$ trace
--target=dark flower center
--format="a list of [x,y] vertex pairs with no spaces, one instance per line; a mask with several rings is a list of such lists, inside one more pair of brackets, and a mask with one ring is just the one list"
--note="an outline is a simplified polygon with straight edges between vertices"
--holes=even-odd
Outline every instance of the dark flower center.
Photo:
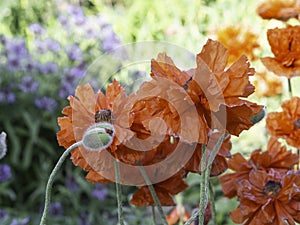
[[299,129],[300,127],[300,118],[298,118],[295,122],[294,120],[294,125],[295,129]]
[[280,190],[281,190],[282,186],[280,182],[272,181],[274,180],[269,180],[265,185],[263,190],[263,194],[269,197],[273,197],[272,198],[276,197]]
[[107,109],[103,110],[100,110],[96,112],[95,117],[95,121],[96,123],[103,122],[107,122],[111,123],[112,119],[112,115],[111,110]]

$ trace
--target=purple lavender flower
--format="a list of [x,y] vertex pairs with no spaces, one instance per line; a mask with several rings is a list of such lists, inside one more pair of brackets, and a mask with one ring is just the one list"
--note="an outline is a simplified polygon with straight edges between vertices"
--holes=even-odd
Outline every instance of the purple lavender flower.
[[69,76],[73,78],[82,78],[85,72],[85,68],[82,66],[81,65],[71,68],[70,73],[69,71]]
[[5,88],[1,88],[0,95],[0,103],[4,103],[9,104],[14,103],[16,101],[16,97],[14,93],[11,91],[9,87],[3,87]]
[[43,28],[40,24],[36,23],[34,23],[29,26],[29,30],[35,34],[36,35],[41,35],[45,33],[46,32],[45,28]]
[[11,169],[9,165],[5,164],[0,164],[0,182],[3,182],[11,178],[12,174],[11,176]]
[[0,221],[3,220],[5,220],[8,216],[8,215],[4,210],[0,209]]
[[81,7],[79,6],[70,5],[68,8],[68,11],[70,15],[71,15],[73,20],[76,25],[80,26],[84,24],[86,19],[83,11]]
[[111,25],[107,25],[102,28],[103,37],[102,46],[103,51],[107,52],[112,50],[121,44],[119,39],[113,30],[112,26]]
[[66,47],[65,51],[67,54],[70,60],[75,61],[82,61],[83,57],[83,56],[82,52],[80,48],[77,44],[72,44],[74,45],[70,45]]
[[35,103],[36,107],[40,109],[45,110],[52,112],[57,108],[58,104],[56,100],[50,97],[44,96],[43,97],[35,99]]
[[27,225],[29,222],[29,217],[24,218],[23,220],[19,221],[18,220],[14,218],[10,225]]
[[60,51],[61,47],[60,43],[57,41],[51,38],[47,38],[46,40],[45,38],[45,42],[46,48],[50,51],[51,51],[55,53],[58,53]]
[[59,97],[63,99],[64,99],[70,95],[74,94],[74,88],[72,84],[71,83],[71,82],[66,81],[62,81],[61,83],[61,87],[59,91]]
[[92,196],[93,196],[99,200],[102,201],[106,198],[108,194],[108,190],[105,186],[105,185],[98,183],[94,186],[96,187],[92,190]]
[[78,188],[78,184],[75,179],[74,176],[70,176],[66,178],[65,183],[66,187],[72,192],[76,192],[77,191],[79,187]]
[[33,93],[34,92],[38,89],[39,84],[38,81],[35,81],[32,76],[26,75],[21,78],[21,83],[19,84],[19,88],[21,91],[26,93],[29,92]]
[[39,65],[39,69],[42,74],[46,74],[53,73],[57,72],[58,68],[58,65],[56,63],[52,62],[47,62],[43,64],[41,64]]
[[49,214],[54,217],[58,217],[63,215],[63,208],[60,202],[54,202],[50,204],[49,209]]
[[7,54],[8,58],[10,56],[14,56],[20,58],[28,57],[28,52],[26,48],[24,40],[20,38],[13,38],[11,39],[6,41],[5,47],[6,47]]
[[7,64],[6,62],[8,70],[13,71],[17,71],[21,69],[21,63],[20,59],[22,58],[20,58],[16,55],[8,55],[7,58]]

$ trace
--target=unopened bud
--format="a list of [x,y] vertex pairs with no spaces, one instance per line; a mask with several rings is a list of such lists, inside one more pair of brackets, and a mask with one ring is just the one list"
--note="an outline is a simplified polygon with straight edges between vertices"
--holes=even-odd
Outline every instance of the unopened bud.
[[7,136],[5,132],[1,132],[0,137],[0,159],[1,159],[6,155],[7,149],[6,140],[6,136]]
[[113,141],[113,137],[115,136],[115,130],[111,123],[101,122],[95,124],[88,128],[83,137],[82,143],[85,148],[91,150],[97,150],[99,151],[104,149],[110,146]]
[[265,116],[266,112],[265,113],[265,108],[263,108],[259,113],[251,117],[250,120],[253,124],[255,124],[262,120]]

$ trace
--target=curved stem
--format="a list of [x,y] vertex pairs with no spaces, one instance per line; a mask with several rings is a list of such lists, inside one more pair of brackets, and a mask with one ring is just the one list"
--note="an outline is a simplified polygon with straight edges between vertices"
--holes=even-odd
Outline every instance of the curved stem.
[[40,225],[46,225],[47,215],[48,217],[48,211],[51,199],[51,193],[54,180],[55,176],[61,167],[66,158],[72,150],[73,150],[83,144],[81,143],[83,142],[79,141],[70,146],[61,156],[58,161],[51,173],[48,180],[46,188],[45,200],[45,204],[43,213],[41,218]]
[[122,201],[122,197],[120,181],[120,172],[119,165],[118,161],[114,161],[115,170],[116,176],[116,189],[117,195],[118,211],[118,217],[119,223],[120,225],[124,225],[123,216]]
[[165,216],[161,205],[159,200],[157,196],[154,188],[152,184],[145,171],[143,166],[138,166],[139,169],[149,189],[155,204],[157,207],[158,211],[160,215],[164,225],[168,225],[167,221]]

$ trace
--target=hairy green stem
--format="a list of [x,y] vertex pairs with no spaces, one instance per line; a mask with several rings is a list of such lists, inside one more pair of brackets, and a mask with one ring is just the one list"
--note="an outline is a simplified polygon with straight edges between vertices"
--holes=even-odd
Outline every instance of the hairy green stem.
[[155,210],[155,206],[152,206],[152,215],[153,225],[156,225],[156,217]]
[[140,166],[138,167],[150,191],[152,197],[157,208],[162,220],[164,225],[168,225],[167,221],[165,216],[161,205],[151,181],[150,180],[147,175],[145,171],[143,166]]
[[44,210],[40,221],[40,225],[46,225],[46,222],[48,214],[49,207],[51,200],[51,193],[54,180],[55,176],[58,172],[66,158],[72,150],[73,150],[83,144],[82,143],[80,140],[79,142],[77,142],[72,145],[62,154],[54,168],[49,177],[46,188],[45,201]]
[[211,182],[209,182],[209,197],[211,209],[212,221],[213,225],[217,225],[216,212],[215,204],[214,193],[213,187]]
[[204,221],[205,208],[206,208],[208,195],[207,190],[207,185],[206,174],[208,171],[207,172],[206,157],[207,152],[206,150],[206,146],[204,145],[202,145],[202,150],[201,169],[201,178],[200,191],[200,195],[199,216],[199,225],[203,225]]
[[199,225],[203,225],[204,219],[205,210],[207,205],[208,200],[208,196],[207,192],[208,188],[208,182],[209,180],[212,163],[218,152],[226,136],[225,132],[219,139],[214,148],[211,152],[209,156],[207,166],[206,163],[206,156],[207,152],[204,145],[202,145],[202,149],[201,170],[201,177],[200,198],[200,209],[195,213],[192,216],[184,225],[190,225],[199,215]]
[[120,181],[120,173],[119,162],[115,160],[114,163],[115,170],[116,182],[117,201],[118,205],[118,220],[120,225],[124,225],[123,211],[122,204],[122,195]]

